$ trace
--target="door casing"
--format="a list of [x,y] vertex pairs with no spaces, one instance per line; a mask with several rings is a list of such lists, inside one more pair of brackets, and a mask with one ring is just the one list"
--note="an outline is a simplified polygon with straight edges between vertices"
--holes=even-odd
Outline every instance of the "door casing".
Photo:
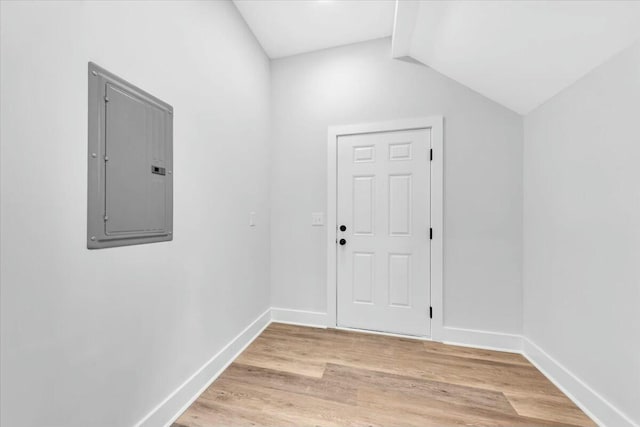
[[442,116],[432,116],[420,118],[399,119],[387,121],[349,125],[329,126],[328,130],[327,185],[328,192],[327,213],[327,328],[337,328],[337,247],[336,243],[337,231],[337,145],[339,136],[383,132],[423,129],[430,129],[433,154],[431,166],[431,226],[433,230],[433,237],[431,241],[431,304],[433,316],[431,320],[431,340],[442,341],[443,337],[443,223],[443,207],[444,177],[443,162],[444,158],[443,143],[443,124],[444,120]]

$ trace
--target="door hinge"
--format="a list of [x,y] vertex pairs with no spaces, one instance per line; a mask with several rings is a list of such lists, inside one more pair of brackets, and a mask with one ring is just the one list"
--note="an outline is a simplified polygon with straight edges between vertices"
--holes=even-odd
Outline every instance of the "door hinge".
[[431,320],[433,317],[433,310],[431,305],[429,308],[429,316]]
[[433,159],[433,149],[430,149],[430,161],[434,160]]
[[433,239],[433,230],[434,229],[430,228],[430,240]]
[[104,102],[107,103],[111,100],[105,95],[104,98]]

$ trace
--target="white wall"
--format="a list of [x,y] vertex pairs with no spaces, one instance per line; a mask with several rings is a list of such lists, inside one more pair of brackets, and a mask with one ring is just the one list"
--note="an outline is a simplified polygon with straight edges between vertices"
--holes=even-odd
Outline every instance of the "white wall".
[[[1,2],[1,131],[2,257],[1,264],[2,386],[1,424],[8,426],[128,426],[138,421],[269,306],[269,230],[268,201],[269,62],[231,2],[65,2]],[[91,251],[86,249],[87,133],[87,63],[90,59],[173,105],[175,109],[174,127],[175,213],[174,242]],[[248,228],[248,211],[257,211],[258,226]]]
[[445,325],[482,330],[520,333],[521,323],[522,118],[516,114],[426,67],[390,59],[390,39],[382,39],[272,61],[272,96],[273,120],[271,260],[272,306],[322,312],[326,311],[326,251],[324,227],[311,227],[311,211],[326,211],[327,126],[417,116],[444,115],[445,119]]
[[[595,70],[526,117],[525,123],[524,178],[524,334],[596,392],[640,425],[640,316],[640,166],[640,44],[636,44]],[[622,425],[595,408],[594,413],[610,425]]]

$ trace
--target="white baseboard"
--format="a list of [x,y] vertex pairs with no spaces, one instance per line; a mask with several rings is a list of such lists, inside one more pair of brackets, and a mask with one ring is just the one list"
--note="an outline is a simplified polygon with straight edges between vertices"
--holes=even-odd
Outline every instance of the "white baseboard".
[[326,328],[327,318],[327,314],[323,312],[317,312],[311,311],[280,308],[275,307],[271,309],[271,319],[275,322],[322,328]]
[[228,366],[271,322],[271,309],[268,309],[256,319],[221,350],[216,354],[140,421],[134,427],[145,427],[170,426],[197,398]]
[[[522,337],[519,335],[448,327],[444,327],[444,342],[449,344],[494,350],[520,353],[522,349]],[[327,314],[324,312],[319,312],[273,307],[271,310],[271,318],[273,322],[315,327],[326,328],[327,322]],[[337,328],[340,329],[351,330],[364,333],[371,333],[373,332],[347,328]],[[403,335],[378,333],[384,335],[405,336]]]
[[528,338],[524,338],[522,354],[596,423],[601,426],[632,427],[639,427],[631,419],[594,390]]
[[522,336],[513,334],[458,328],[444,326],[443,331],[443,342],[448,344],[478,348],[501,351],[521,353],[522,349]]

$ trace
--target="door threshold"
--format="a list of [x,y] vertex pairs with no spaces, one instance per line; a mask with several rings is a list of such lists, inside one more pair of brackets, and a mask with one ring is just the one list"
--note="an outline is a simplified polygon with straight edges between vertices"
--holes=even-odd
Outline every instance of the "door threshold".
[[327,328],[350,332],[356,332],[375,335],[389,336],[391,337],[411,339],[423,341],[433,341],[430,335],[422,336],[395,333],[364,329],[355,328],[351,327],[337,326],[332,327],[330,326]]

